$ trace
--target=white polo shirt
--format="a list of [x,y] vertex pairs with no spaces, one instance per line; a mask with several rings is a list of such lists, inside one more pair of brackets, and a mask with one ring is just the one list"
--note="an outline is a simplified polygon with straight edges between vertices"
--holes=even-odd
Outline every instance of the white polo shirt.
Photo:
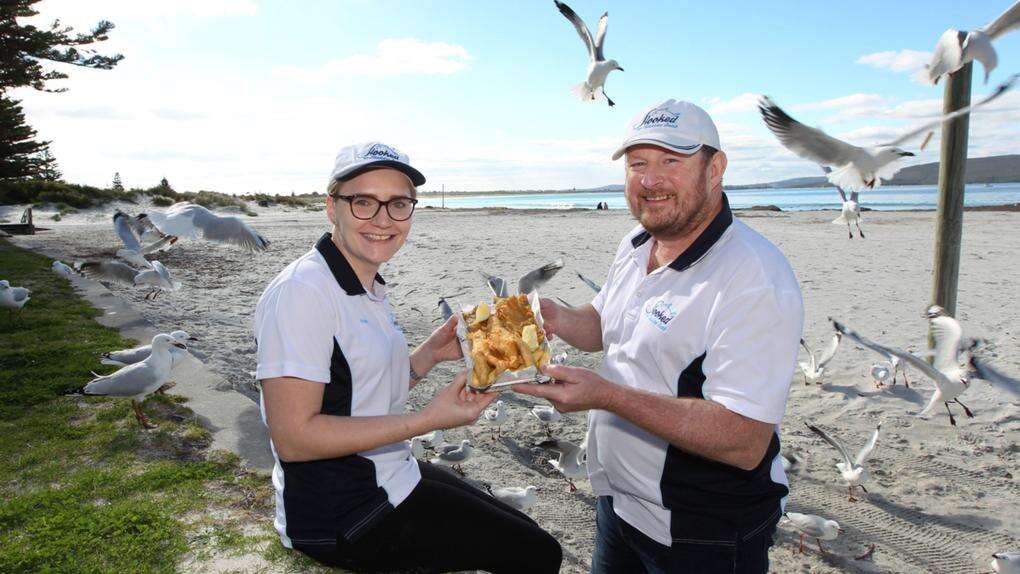
[[[327,233],[316,243],[316,247],[287,266],[267,287],[257,304],[253,329],[258,347],[256,379],[294,377],[325,384],[321,413],[339,416],[372,416],[404,414],[409,387],[409,355],[406,341],[385,294],[384,280],[377,275],[373,294],[366,291],[349,264]],[[363,452],[331,459],[302,462],[281,461],[271,441],[275,464],[273,474],[277,512],[275,524],[284,546],[292,548],[292,541],[306,544],[335,543],[338,535],[353,541],[405,499],[420,480],[420,471],[405,440]],[[261,413],[265,422],[264,401]]]
[[692,245],[669,265],[646,272],[654,240],[639,225],[622,240],[604,286],[592,303],[601,318],[604,358],[600,374],[615,383],[665,395],[709,399],[747,417],[778,426],[763,461],[751,472],[686,453],[613,413],[595,410],[589,413],[588,469],[595,494],[613,496],[613,507],[619,517],[654,540],[669,546],[676,541],[735,541],[780,513],[781,500],[789,491],[779,458],[778,425],[783,416],[802,331],[803,309],[799,286],[787,260],[773,244],[733,217],[724,194],[722,210]]

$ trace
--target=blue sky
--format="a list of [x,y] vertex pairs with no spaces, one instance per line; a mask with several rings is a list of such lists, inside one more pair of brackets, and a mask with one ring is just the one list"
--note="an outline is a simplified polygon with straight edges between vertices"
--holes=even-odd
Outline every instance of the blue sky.
[[[167,2],[43,0],[40,21],[56,18],[85,29],[103,17],[117,24],[101,52],[122,52],[127,58],[113,71],[71,70],[64,95],[17,91],[39,136],[50,141],[66,180],[106,186],[118,170],[127,186],[149,187],[165,176],[177,189],[281,193],[323,191],[336,149],[348,143],[377,138],[405,150],[429,180],[424,189],[471,190],[584,188],[622,182],[622,164],[609,160],[631,117],[647,106],[671,97],[690,100],[708,109],[720,128],[723,147],[731,157],[726,182],[738,184],[817,174],[819,169],[782,148],[763,126],[753,105],[757,94],[767,94],[799,120],[862,145],[881,142],[939,111],[942,88],[922,84],[913,77],[947,27],[966,29],[983,26],[1009,5],[1007,1],[964,3],[956,1],[823,3],[819,2],[624,2],[575,0],[568,2],[593,28],[604,10],[610,13],[605,52],[627,70],[612,73],[605,89],[618,105],[579,102],[569,88],[584,79],[587,59],[578,36],[549,0],[512,2],[422,1],[418,2],[197,0]],[[1020,94],[1010,93],[971,120],[971,157],[1020,152]],[[997,41],[999,64],[986,88],[977,69],[974,96],[979,96],[1020,68],[1020,30]],[[936,140],[914,163],[938,160]]]

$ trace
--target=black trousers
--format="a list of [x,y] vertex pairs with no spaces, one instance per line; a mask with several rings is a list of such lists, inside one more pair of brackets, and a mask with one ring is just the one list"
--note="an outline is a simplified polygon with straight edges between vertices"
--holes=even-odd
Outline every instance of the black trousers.
[[558,542],[526,515],[466,483],[447,470],[419,462],[422,479],[409,496],[388,515],[353,543],[338,537],[336,544],[304,545],[295,542],[293,547],[325,565],[340,567],[357,572],[402,572],[431,573],[468,570],[483,570],[494,574],[527,572],[539,574],[559,572],[563,552]]

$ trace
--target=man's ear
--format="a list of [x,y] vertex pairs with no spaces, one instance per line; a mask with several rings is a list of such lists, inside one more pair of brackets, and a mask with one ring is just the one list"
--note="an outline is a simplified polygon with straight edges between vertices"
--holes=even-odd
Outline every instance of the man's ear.
[[728,164],[728,159],[725,153],[720,150],[715,153],[711,159],[710,166],[710,179],[711,189],[722,185],[722,181],[724,173]]

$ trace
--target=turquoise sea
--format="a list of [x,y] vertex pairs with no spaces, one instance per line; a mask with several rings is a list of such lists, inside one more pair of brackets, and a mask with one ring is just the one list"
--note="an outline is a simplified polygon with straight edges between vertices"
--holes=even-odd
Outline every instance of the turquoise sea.
[[[499,207],[522,209],[551,209],[594,208],[598,202],[607,202],[611,209],[626,209],[626,203],[622,192],[594,192],[578,193],[493,195],[447,194],[445,200],[446,208],[466,208]],[[775,205],[786,211],[796,211],[840,208],[841,204],[835,188],[796,188],[792,189],[764,189],[730,190],[726,192],[732,207],[743,208],[761,205]],[[880,210],[936,209],[937,204],[937,190],[935,186],[895,186],[861,193],[860,201],[863,207]],[[970,184],[965,188],[965,206],[981,206],[1020,203],[1020,183],[1001,184]],[[440,207],[443,201],[440,197],[421,198],[419,208],[427,206]]]

